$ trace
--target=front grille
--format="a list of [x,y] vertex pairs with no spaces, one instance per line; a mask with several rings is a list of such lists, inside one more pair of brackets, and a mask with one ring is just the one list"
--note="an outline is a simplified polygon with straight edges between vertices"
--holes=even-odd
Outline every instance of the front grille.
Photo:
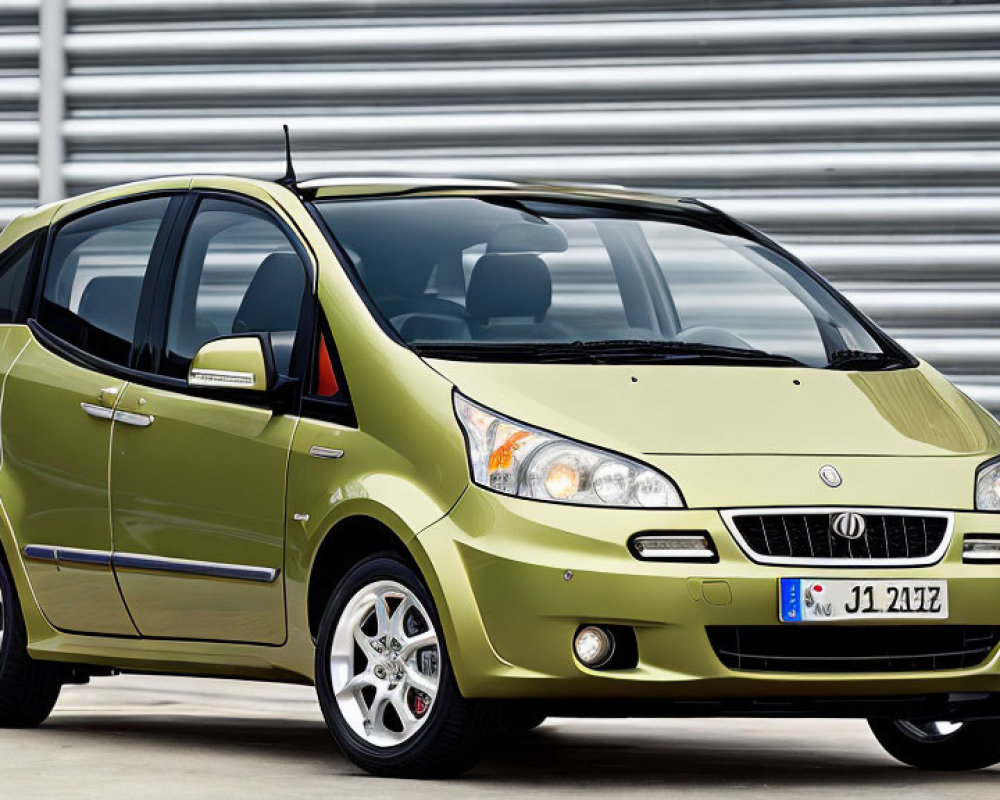
[[983,663],[1000,641],[1000,626],[917,626],[710,626],[705,629],[718,658],[728,668],[742,671],[835,673],[852,672],[904,672],[971,668]]
[[753,510],[728,512],[724,515],[750,556],[763,563],[850,562],[856,563],[860,560],[906,563],[928,563],[939,558],[950,530],[950,515],[946,512],[903,513],[888,511],[857,510],[864,521],[864,534],[852,540],[835,532],[833,523],[837,516],[853,509],[832,509],[772,510],[764,512]]

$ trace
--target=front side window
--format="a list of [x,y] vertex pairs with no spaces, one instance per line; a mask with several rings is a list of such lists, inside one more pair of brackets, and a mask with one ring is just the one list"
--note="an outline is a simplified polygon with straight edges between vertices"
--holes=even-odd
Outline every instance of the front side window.
[[180,258],[169,311],[165,355],[160,371],[174,377],[185,377],[192,359],[202,345],[216,338],[252,334],[266,334],[270,337],[275,356],[275,365],[280,373],[288,373],[307,284],[305,267],[288,238],[274,219],[263,211],[243,203],[215,198],[201,200],[186,236]]
[[692,222],[694,212],[661,212],[636,206],[602,207],[572,202],[500,195],[318,201],[317,208],[352,263],[369,296],[402,339],[424,355],[512,360],[605,361],[801,365],[820,367],[881,368],[909,363],[903,354],[887,352],[858,316],[804,270],[774,250],[740,236],[713,230],[706,221]]
[[37,319],[47,329],[64,340],[108,361],[124,365],[128,364],[136,327],[142,285],[150,263],[155,241],[170,202],[170,197],[157,197],[130,202],[102,209],[71,220],[58,228],[52,245]]

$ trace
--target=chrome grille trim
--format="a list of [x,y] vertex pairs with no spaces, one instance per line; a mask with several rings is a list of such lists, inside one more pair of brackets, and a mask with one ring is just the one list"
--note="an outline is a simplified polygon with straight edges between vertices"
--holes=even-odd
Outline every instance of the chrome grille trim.
[[[878,507],[840,506],[804,506],[800,507],[768,507],[725,509],[718,511],[725,525],[744,554],[755,563],[780,566],[799,566],[860,567],[870,566],[891,567],[929,566],[938,563],[944,556],[951,544],[954,532],[954,513],[950,511],[921,509],[905,509]],[[854,512],[864,515],[945,519],[946,528],[940,544],[933,552],[925,556],[900,558],[846,558],[800,557],[763,554],[750,547],[734,519],[744,516],[777,516],[835,514],[842,512]]]

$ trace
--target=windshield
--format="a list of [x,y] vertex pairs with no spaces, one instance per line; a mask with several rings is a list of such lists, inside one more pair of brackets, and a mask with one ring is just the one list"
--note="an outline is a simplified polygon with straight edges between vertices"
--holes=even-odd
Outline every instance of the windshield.
[[373,301],[403,341],[425,356],[526,361],[661,361],[763,363],[858,369],[881,369],[900,365],[899,354],[887,354],[856,317],[803,269],[770,248],[738,236],[712,232],[636,206],[603,207],[522,197],[418,196],[407,198],[319,201],[317,207]]

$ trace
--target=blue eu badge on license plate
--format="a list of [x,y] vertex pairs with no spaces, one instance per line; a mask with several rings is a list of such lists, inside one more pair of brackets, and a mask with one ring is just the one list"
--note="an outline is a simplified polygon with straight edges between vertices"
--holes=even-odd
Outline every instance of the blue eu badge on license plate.
[[802,622],[802,580],[795,578],[781,578],[779,582],[780,592],[779,617],[781,622]]

